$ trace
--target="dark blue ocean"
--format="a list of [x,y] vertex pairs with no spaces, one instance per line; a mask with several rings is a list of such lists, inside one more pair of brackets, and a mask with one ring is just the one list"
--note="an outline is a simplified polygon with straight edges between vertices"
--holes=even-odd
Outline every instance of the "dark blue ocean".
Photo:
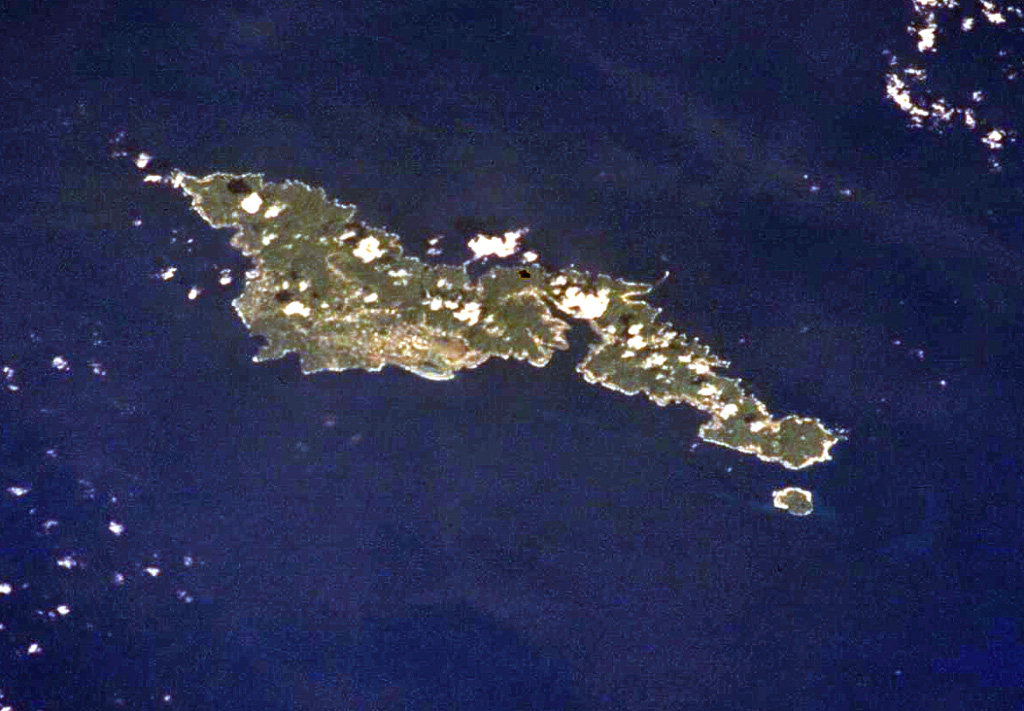
[[[19,4],[0,10],[0,205],[0,709],[411,709],[1024,709],[1021,443],[1024,265],[1020,158],[1008,147],[998,173],[968,132],[914,130],[884,96],[885,49],[907,41],[901,5],[620,3],[568,9],[553,3],[411,2],[388,5],[212,2],[168,4],[92,1]],[[126,154],[151,153],[154,171],[252,171],[319,184],[422,256],[437,235],[449,264],[466,259],[463,242],[477,232],[529,228],[527,244],[551,268],[570,266],[660,284],[651,298],[667,320],[710,345],[774,412],[811,415],[847,433],[829,463],[793,472],[697,440],[702,415],[589,386],[573,370],[591,338],[580,328],[548,368],[494,361],[442,384],[397,371],[301,374],[296,357],[254,365],[256,346],[229,303],[243,289],[246,263],[169,188],[145,184]],[[813,490],[818,510],[805,519],[770,510],[771,491],[791,484]]]

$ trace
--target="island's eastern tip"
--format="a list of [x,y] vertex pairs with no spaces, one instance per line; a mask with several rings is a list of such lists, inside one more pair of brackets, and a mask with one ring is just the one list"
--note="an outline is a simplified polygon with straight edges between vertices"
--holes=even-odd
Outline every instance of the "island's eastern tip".
[[499,236],[477,235],[469,245],[475,260],[496,256],[506,259],[471,279],[465,265],[432,264],[404,253],[399,236],[356,219],[356,207],[329,198],[323,189],[293,180],[272,183],[257,173],[215,173],[200,177],[176,171],[163,175],[147,175],[145,180],[170,186],[189,196],[193,210],[212,227],[234,229],[230,244],[253,262],[243,291],[232,304],[251,333],[266,340],[253,360],[266,361],[297,353],[304,373],[360,369],[374,372],[390,365],[431,380],[448,380],[493,358],[522,361],[543,368],[558,350],[568,350],[567,331],[581,321],[596,338],[576,369],[586,382],[629,395],[642,394],[659,406],[686,404],[710,416],[698,433],[702,440],[796,470],[830,459],[830,449],[843,437],[816,418],[801,416],[776,417],[736,379],[720,373],[729,363],[661,318],[661,311],[644,300],[654,285],[571,269],[549,270],[538,263],[536,252],[517,253],[524,230]]

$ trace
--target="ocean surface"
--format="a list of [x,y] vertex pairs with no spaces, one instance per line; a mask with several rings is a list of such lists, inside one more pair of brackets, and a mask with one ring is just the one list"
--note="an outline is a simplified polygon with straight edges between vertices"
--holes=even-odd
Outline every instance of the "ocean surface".
[[[0,709],[647,709],[1024,708],[1021,551],[1022,276],[1020,160],[1011,144],[994,152],[967,128],[915,128],[885,94],[891,53],[909,46],[910,5],[622,3],[570,11],[551,4],[409,2],[396,4],[212,3],[162,7],[95,0],[5,9],[0,138]],[[254,365],[256,345],[230,306],[244,286],[246,262],[171,189],[146,184],[125,154],[151,153],[156,170],[263,172],[271,179],[299,178],[359,207],[362,219],[400,234],[409,252],[422,256],[439,235],[443,262],[460,263],[473,234],[528,227],[527,245],[550,267],[570,266],[660,284],[652,297],[666,319],[709,345],[774,413],[806,413],[847,432],[828,463],[793,472],[697,440],[702,414],[588,386],[573,371],[589,340],[581,328],[546,369],[498,361],[440,383],[398,371],[301,374],[296,357]],[[771,491],[791,484],[814,491],[816,513],[800,519],[770,508]],[[988,117],[1014,116],[1013,92],[992,90]]]

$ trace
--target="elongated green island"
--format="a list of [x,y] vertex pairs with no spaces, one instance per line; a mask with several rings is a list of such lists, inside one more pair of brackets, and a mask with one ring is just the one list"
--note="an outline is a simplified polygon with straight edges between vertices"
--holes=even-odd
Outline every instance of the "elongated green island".
[[303,372],[362,370],[377,371],[391,364],[426,379],[447,380],[494,357],[525,361],[538,368],[547,365],[555,351],[569,348],[565,336],[573,321],[583,321],[597,338],[576,369],[587,382],[630,395],[642,393],[659,406],[684,403],[711,416],[698,432],[701,439],[795,470],[828,460],[831,447],[842,437],[814,418],[791,415],[774,419],[763,404],[743,389],[740,381],[717,372],[729,364],[658,318],[660,310],[644,302],[653,285],[569,269],[550,271],[538,265],[532,252],[510,266],[495,265],[473,280],[464,265],[431,264],[404,254],[398,236],[356,220],[356,207],[329,199],[323,190],[295,181],[267,182],[261,174],[214,173],[200,178],[178,172],[152,178],[185,192],[195,211],[212,227],[234,229],[231,245],[253,261],[243,291],[233,306],[251,333],[267,340],[253,360],[264,361],[298,353]]

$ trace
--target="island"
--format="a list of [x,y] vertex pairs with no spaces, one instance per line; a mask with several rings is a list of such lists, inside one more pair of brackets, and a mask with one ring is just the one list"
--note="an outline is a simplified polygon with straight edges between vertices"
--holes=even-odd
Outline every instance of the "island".
[[[189,197],[192,209],[212,228],[232,228],[231,245],[252,261],[243,291],[232,305],[250,332],[265,339],[253,360],[266,361],[297,353],[304,373],[353,370],[376,371],[391,365],[423,378],[444,381],[494,358],[523,361],[540,368],[548,364],[556,351],[568,349],[567,332],[575,321],[586,325],[595,338],[576,370],[586,382],[629,395],[642,394],[660,406],[684,403],[710,416],[698,431],[702,440],[796,470],[830,459],[830,450],[843,436],[815,418],[793,415],[777,418],[736,379],[719,373],[730,364],[658,317],[661,311],[643,300],[654,285],[571,269],[546,270],[531,251],[518,257],[514,263],[495,263],[472,279],[466,265],[433,264],[404,253],[399,236],[356,220],[356,207],[329,198],[324,190],[292,179],[273,183],[256,173],[215,173],[200,177],[173,171],[145,179],[169,185]],[[500,237],[477,235],[476,252],[513,257],[517,232]]]
[[791,515],[798,516],[809,516],[814,510],[812,492],[802,489],[794,487],[789,487],[772,492],[773,502],[774,507],[788,511]]

